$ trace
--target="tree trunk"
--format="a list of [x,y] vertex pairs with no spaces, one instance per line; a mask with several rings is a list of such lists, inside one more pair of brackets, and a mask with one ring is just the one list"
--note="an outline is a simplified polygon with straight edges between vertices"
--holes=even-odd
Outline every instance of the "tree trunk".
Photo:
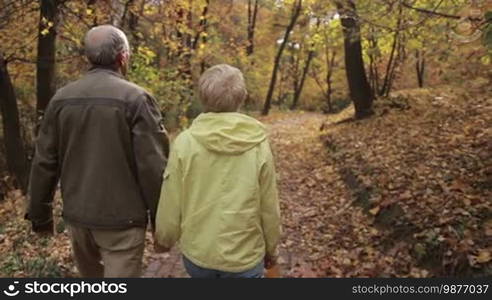
[[[295,93],[293,94],[297,93],[301,75],[299,71],[300,67],[301,57],[301,53],[296,53],[296,50],[292,47],[290,47],[290,50],[291,54],[289,58],[290,62],[290,66],[287,69],[288,73],[292,79],[292,91]],[[282,77],[280,77],[281,82],[282,81]],[[289,77],[288,75],[286,79],[290,78]],[[299,49],[299,52],[301,52],[301,49]]]
[[363,118],[372,114],[373,95],[365,72],[362,52],[360,26],[356,12],[356,7],[353,0],[347,0],[343,1],[336,1],[335,3],[339,12],[343,29],[346,72],[350,93],[355,109],[355,118]]
[[292,13],[290,21],[286,29],[283,40],[279,48],[274,61],[274,66],[270,83],[266,99],[262,113],[262,115],[268,115],[269,111],[271,107],[271,102],[276,82],[278,70],[280,64],[280,60],[283,52],[288,42],[289,37],[291,32],[295,25],[300,14],[302,6],[302,0],[297,0],[294,4]]
[[394,36],[393,45],[392,43],[392,48],[387,66],[386,67],[386,72],[382,87],[379,91],[379,95],[381,96],[385,96],[389,93],[389,89],[391,74],[391,72],[395,63],[395,54],[397,43],[398,35],[398,31],[397,31]]
[[331,59],[328,58],[328,52],[327,55],[327,63],[328,69],[326,77],[327,88],[326,97],[328,109],[328,112],[333,112],[331,97],[333,91],[332,88],[332,82],[333,70],[335,63],[336,52],[334,50],[331,56]]
[[369,46],[370,51],[368,55],[369,59],[369,80],[371,88],[373,95],[376,95],[380,89],[380,85],[379,83],[380,79],[379,76],[378,67],[379,55],[378,42],[375,37],[374,29],[371,26],[370,30],[370,34],[368,38]]
[[[328,43],[325,43],[325,57],[326,75],[324,78],[324,82],[321,81],[316,73],[320,70],[315,68],[312,73],[313,78],[323,93],[326,101],[326,106],[321,109],[325,113],[333,113],[332,98],[333,89],[332,84],[332,77],[334,72],[335,62],[336,57],[337,53],[335,50],[331,51],[329,49]],[[322,84],[326,83],[326,91],[324,85]]]
[[119,0],[111,0],[111,12],[110,21],[111,25],[112,25],[116,27],[123,27],[125,22],[124,18],[129,5],[131,4],[132,0],[128,0],[126,4]]
[[254,50],[254,38],[258,8],[258,0],[255,0],[255,2],[253,8],[252,7],[252,0],[248,0],[248,25],[247,29],[248,41],[248,45],[246,49],[247,56],[249,56],[253,54]]
[[[200,37],[203,33],[206,33],[208,26],[208,13],[210,4],[210,0],[206,0],[205,5],[202,12],[199,24],[199,27],[193,40],[192,49],[196,50],[199,43]],[[203,35],[202,41],[204,44],[208,41],[206,35]]]
[[399,39],[401,22],[402,20],[402,8],[400,5],[399,10],[397,24],[395,33],[394,34],[392,47],[389,60],[387,65],[386,72],[382,87],[378,94],[381,96],[388,96],[392,86],[394,76],[394,72],[396,68],[397,61],[395,55],[397,49]]
[[[134,14],[132,11],[132,8],[134,4],[134,0],[126,0],[126,3],[124,4],[123,11],[121,16],[121,20],[119,26],[120,28],[124,28],[125,27],[127,23],[127,19],[128,19],[128,23],[130,23],[132,18]],[[130,24],[129,27],[131,26]]]
[[309,70],[310,65],[315,53],[313,49],[308,52],[308,55],[303,71],[299,85],[296,86],[293,102],[290,108],[292,110],[296,109],[302,92],[307,74]]
[[420,50],[416,50],[416,67],[418,83],[419,88],[423,88],[424,86],[425,65],[425,58],[423,54]]
[[28,176],[29,164],[20,131],[19,115],[15,93],[8,71],[6,62],[0,52],[0,109],[3,123],[3,132],[6,155],[7,166],[10,173],[14,175],[21,190],[25,193],[27,192]]
[[[192,53],[192,37],[190,32],[192,28],[193,17],[192,12],[193,2],[192,0],[188,0],[188,5],[178,4],[176,8],[177,10],[177,17],[176,36],[179,41],[179,57],[181,61],[179,69],[180,69],[180,77],[184,80],[190,80],[192,76],[192,67],[191,63]],[[182,30],[185,26],[188,30]]]
[[39,121],[41,119],[49,102],[55,93],[55,63],[57,26],[59,13],[58,0],[40,0],[40,14],[38,38],[37,71],[36,77],[37,79],[37,103],[36,107]]
[[[142,42],[143,37],[137,33],[139,33],[138,28],[140,20],[140,16],[144,15],[145,2],[143,1],[138,8],[138,11],[136,11],[135,6],[136,5],[133,0],[129,0],[127,3],[128,6],[127,11],[128,17],[124,16],[123,20],[123,24],[126,24],[126,19],[128,19],[127,24],[128,29],[131,33],[133,38],[132,43],[132,47],[137,50]],[[160,56],[162,52],[158,52],[158,56]],[[160,62],[160,59],[156,59],[156,61]]]

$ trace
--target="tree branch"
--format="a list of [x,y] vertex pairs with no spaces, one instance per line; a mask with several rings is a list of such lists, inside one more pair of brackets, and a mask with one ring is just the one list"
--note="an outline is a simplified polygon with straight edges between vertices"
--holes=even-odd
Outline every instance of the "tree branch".
[[404,1],[402,1],[402,5],[407,8],[410,9],[414,10],[419,12],[428,14],[442,17],[456,19],[461,19],[461,17],[456,15],[452,15],[444,13],[438,12],[436,11],[437,7],[433,10],[429,10],[412,6]]

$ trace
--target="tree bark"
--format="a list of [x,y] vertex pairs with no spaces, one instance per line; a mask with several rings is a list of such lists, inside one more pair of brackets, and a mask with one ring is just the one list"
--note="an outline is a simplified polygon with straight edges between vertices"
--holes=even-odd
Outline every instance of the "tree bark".
[[14,89],[7,68],[7,63],[4,59],[2,54],[0,52],[0,109],[2,117],[3,131],[7,165],[9,172],[15,177],[18,184],[22,191],[25,193],[27,192],[29,164],[21,135],[18,107]]
[[[133,0],[129,0],[127,3],[128,8],[126,14],[128,14],[128,17],[124,16],[123,20],[123,24],[127,24],[128,30],[130,31],[133,38],[132,45],[134,49],[138,49],[142,42],[142,38],[139,34],[138,28],[140,20],[140,18],[144,13],[145,0],[141,2],[138,10],[135,8],[136,4]],[[161,53],[159,51],[158,55],[159,57]],[[160,59],[155,60],[160,62]],[[126,21],[124,20],[129,19]]]
[[55,93],[55,67],[56,45],[56,30],[58,22],[59,8],[59,0],[40,0],[40,13],[38,39],[38,43],[37,47],[38,51],[37,58],[37,71],[36,75],[37,81],[37,103],[36,107],[38,115],[38,121],[44,114],[44,112],[49,102]]
[[123,27],[125,22],[125,16],[127,12],[127,10],[132,1],[133,0],[128,0],[126,4],[122,2],[119,0],[111,0],[111,11],[112,9],[110,21],[111,25],[115,26],[116,27]]
[[271,107],[271,102],[273,94],[275,87],[277,76],[278,71],[282,54],[288,42],[289,37],[291,32],[295,25],[300,14],[302,7],[302,0],[297,0],[294,4],[292,13],[290,21],[286,29],[283,40],[278,50],[274,61],[274,65],[271,79],[263,110],[261,115],[268,115],[269,111]]
[[333,113],[332,98],[333,89],[332,84],[333,84],[332,77],[334,72],[335,62],[336,57],[337,53],[336,51],[330,51],[327,43],[325,46],[325,63],[327,71],[324,79],[324,83],[326,83],[326,91],[323,84],[316,72],[319,72],[316,69],[312,71],[312,76],[319,87],[323,93],[325,97],[326,103],[326,107],[323,107],[322,109],[324,113]]
[[394,77],[394,73],[396,66],[397,62],[395,56],[398,44],[400,32],[400,28],[402,19],[402,8],[400,5],[399,10],[397,24],[395,33],[394,34],[392,48],[386,70],[385,79],[384,77],[383,85],[379,92],[379,96],[388,96],[392,86],[392,81]]
[[314,50],[309,50],[307,59],[303,69],[302,75],[299,83],[296,87],[294,95],[293,102],[290,108],[292,110],[296,109],[303,89],[306,77],[310,67],[311,62],[314,56],[315,52]]
[[374,28],[370,27],[369,29],[370,31],[369,38],[368,36],[369,48],[370,50],[368,55],[369,59],[369,80],[371,88],[373,95],[375,95],[379,92],[380,88],[380,78],[378,68],[378,64],[380,59],[380,55],[378,41],[375,36]]
[[425,58],[421,50],[416,50],[416,67],[418,84],[419,88],[423,88],[424,86],[425,66]]
[[254,50],[254,38],[258,8],[258,0],[255,0],[254,6],[252,6],[252,0],[248,0],[248,25],[247,29],[248,41],[248,45],[246,49],[247,56],[249,56],[253,54]]
[[328,109],[328,112],[333,112],[333,110],[331,98],[332,92],[333,94],[332,83],[333,69],[335,65],[335,61],[336,53],[334,50],[333,52],[330,60],[327,55],[327,65],[328,69],[326,77],[327,88],[326,97]]
[[[210,0],[206,0],[205,5],[202,12],[199,24],[199,27],[193,40],[192,49],[196,50],[199,43],[200,37],[202,34],[207,32],[208,24],[208,13],[210,4]],[[202,39],[203,43],[207,43],[207,38],[204,34]]]
[[368,116],[372,114],[373,95],[365,71],[362,53],[360,25],[358,21],[355,4],[353,0],[347,0],[343,1],[335,1],[340,16],[342,16],[341,21],[343,29],[346,73],[351,97],[355,108],[355,118],[360,119]]

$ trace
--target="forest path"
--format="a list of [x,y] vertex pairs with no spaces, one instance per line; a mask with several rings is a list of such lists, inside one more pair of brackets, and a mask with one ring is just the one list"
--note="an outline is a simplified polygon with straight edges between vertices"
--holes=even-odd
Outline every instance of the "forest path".
[[332,134],[339,130],[338,122],[352,117],[354,109],[348,108],[337,114],[329,115],[304,112],[280,113],[260,119],[269,126],[270,138],[276,161],[282,214],[283,236],[280,248],[282,253],[281,262],[284,277],[346,277],[352,269],[357,268],[357,259],[351,259],[349,254],[355,245],[354,241],[359,242],[365,246],[369,245],[370,241],[361,237],[371,227],[372,219],[360,209],[354,206],[353,188],[347,184],[341,170],[334,165],[327,147],[320,135]]
[[322,114],[293,112],[273,114],[268,117],[260,118],[269,128],[271,145],[276,162],[279,193],[281,206],[283,235],[280,247],[281,257],[280,261],[283,277],[315,277],[322,276],[316,266],[316,261],[311,254],[312,246],[306,240],[306,236],[319,234],[318,228],[312,227],[308,220],[319,212],[316,205],[320,198],[327,199],[328,193],[323,184],[319,184],[315,177],[318,169],[322,164],[324,151],[319,136],[321,125],[327,121],[327,116]]
[[[324,179],[326,171],[334,170],[325,164],[324,155],[326,153],[319,137],[321,125],[326,122],[335,122],[346,116],[347,112],[329,116],[316,113],[294,112],[277,112],[265,117],[258,117],[268,127],[271,145],[275,156],[282,213],[283,235],[280,251],[281,255],[280,262],[282,275],[286,277],[315,277],[328,275],[317,266],[317,261],[322,258],[317,251],[327,247],[329,245],[312,245],[311,240],[322,241],[326,235],[326,229],[338,226],[326,219],[321,224],[316,217],[320,212],[320,205],[335,209],[344,206],[347,202],[345,196],[335,195],[335,191],[330,191]],[[177,249],[173,249],[170,253],[150,255],[149,264],[143,277],[187,277],[182,265],[181,256]],[[343,185],[340,179],[335,177],[336,184]]]

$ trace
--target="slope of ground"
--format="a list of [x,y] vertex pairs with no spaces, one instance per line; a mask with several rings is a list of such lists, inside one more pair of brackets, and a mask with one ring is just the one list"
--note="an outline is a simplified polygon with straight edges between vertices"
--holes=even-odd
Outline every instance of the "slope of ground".
[[[326,162],[335,169],[344,183],[351,191],[353,206],[339,217],[341,224],[320,244],[336,242],[335,251],[347,251],[347,263],[340,264],[335,255],[329,255],[317,264],[329,270],[341,270],[344,276],[476,276],[491,273],[492,219],[492,103],[490,85],[480,85],[476,87],[469,86],[466,90],[448,87],[400,92],[395,94],[392,99],[380,100],[376,105],[376,116],[367,120],[339,123],[327,122],[322,140],[328,152]],[[334,210],[330,209],[318,212],[325,219]]]

